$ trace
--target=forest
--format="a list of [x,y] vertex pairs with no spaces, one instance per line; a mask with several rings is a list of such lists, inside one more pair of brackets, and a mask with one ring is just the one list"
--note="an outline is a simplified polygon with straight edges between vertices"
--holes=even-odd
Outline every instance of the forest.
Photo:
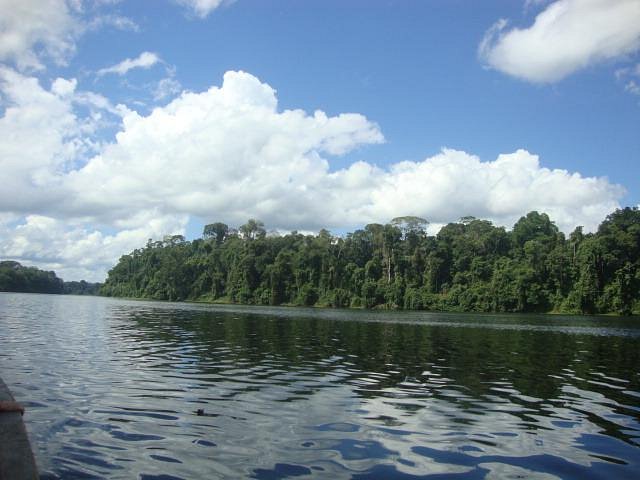
[[445,226],[434,236],[427,234],[427,220],[412,216],[395,218],[388,224],[372,224],[343,236],[335,236],[323,229],[316,235],[267,233],[263,223],[253,218],[236,230],[220,222],[205,225],[202,237],[188,242],[182,235],[167,236],[161,241],[149,240],[145,246],[123,256],[111,270],[100,292],[104,295],[177,301],[187,300],[266,305],[286,305],[448,311],[497,312],[615,313],[625,315],[640,313],[640,212],[637,207],[628,207],[611,212],[594,233],[584,233],[580,226],[566,237],[546,214],[533,211],[520,218],[510,231],[489,221],[467,216]]
[[34,267],[26,267],[15,261],[0,261],[0,291],[5,292],[44,293],[50,293],[59,294],[63,293],[63,280],[57,277],[54,271],[44,271]]
[[79,281],[64,281],[63,293],[73,295],[98,295],[102,283],[96,283],[86,282],[84,279]]
[[21,265],[18,261],[6,260],[0,262],[0,292],[37,293],[60,294],[87,295],[98,295],[102,284],[98,283],[90,283],[83,280],[66,282],[57,276],[55,272],[42,270],[36,267],[28,267]]

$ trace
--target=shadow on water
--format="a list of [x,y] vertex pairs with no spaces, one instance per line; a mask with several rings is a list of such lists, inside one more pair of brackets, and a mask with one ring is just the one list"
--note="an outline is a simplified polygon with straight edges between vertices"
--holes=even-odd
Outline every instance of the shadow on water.
[[11,334],[0,340],[1,373],[29,409],[29,427],[44,478],[253,478],[264,479],[325,477],[350,478],[635,478],[640,466],[640,327],[636,320],[553,317],[442,315],[202,306],[92,299],[58,299],[29,295],[0,296],[0,319]]

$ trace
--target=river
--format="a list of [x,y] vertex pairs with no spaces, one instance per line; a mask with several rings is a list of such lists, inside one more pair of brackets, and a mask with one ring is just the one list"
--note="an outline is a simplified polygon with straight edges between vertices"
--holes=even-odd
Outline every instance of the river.
[[42,479],[182,479],[253,478],[265,480],[291,478],[415,479],[570,478],[637,479],[640,468],[640,318],[448,314],[417,312],[384,312],[202,305],[136,301],[89,297],[0,293],[0,375],[26,409],[25,420]]

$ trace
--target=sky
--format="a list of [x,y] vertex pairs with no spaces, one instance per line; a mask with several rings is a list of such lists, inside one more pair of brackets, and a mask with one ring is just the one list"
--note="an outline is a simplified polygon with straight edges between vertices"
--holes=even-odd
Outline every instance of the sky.
[[546,212],[566,234],[580,225],[590,232],[615,208],[640,205],[640,0],[420,0],[144,0],[0,0],[0,257],[54,271],[65,280],[102,281],[120,256],[166,235],[184,234],[189,240],[200,236],[204,224],[221,221],[235,228],[253,217],[262,220],[268,230],[313,232],[325,227],[337,235],[406,214],[428,219],[430,233],[469,214],[509,228],[528,211]]

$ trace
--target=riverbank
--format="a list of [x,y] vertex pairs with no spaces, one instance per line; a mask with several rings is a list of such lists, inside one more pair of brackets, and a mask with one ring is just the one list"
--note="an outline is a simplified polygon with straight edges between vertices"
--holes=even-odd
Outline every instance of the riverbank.
[[[305,305],[293,303],[283,303],[275,306],[280,307],[321,309],[331,310],[336,308],[349,310],[394,311],[441,313],[484,314],[495,314],[499,315],[506,314],[532,314],[562,316],[604,316],[611,317],[640,316],[640,311],[633,311],[631,315],[622,315],[617,312],[606,312],[602,313],[586,314],[576,311],[566,311],[554,309],[547,311],[523,311],[519,312],[491,311],[480,311],[457,309],[453,308],[449,309],[403,309],[396,306],[378,305],[372,308],[367,308],[361,305],[357,306],[335,307],[330,305],[317,303],[313,305]],[[243,303],[235,302],[226,297],[221,297],[214,299],[206,295],[196,299],[188,299],[176,302],[179,303],[190,303],[220,305],[257,306],[261,307],[270,306],[250,303]],[[112,297],[130,300],[153,301],[167,301],[148,298],[124,297]]]
[[[38,475],[35,461],[21,413],[18,411],[0,411],[0,480],[16,480],[37,479]],[[5,383],[0,378],[0,402],[13,402],[14,398]]]

